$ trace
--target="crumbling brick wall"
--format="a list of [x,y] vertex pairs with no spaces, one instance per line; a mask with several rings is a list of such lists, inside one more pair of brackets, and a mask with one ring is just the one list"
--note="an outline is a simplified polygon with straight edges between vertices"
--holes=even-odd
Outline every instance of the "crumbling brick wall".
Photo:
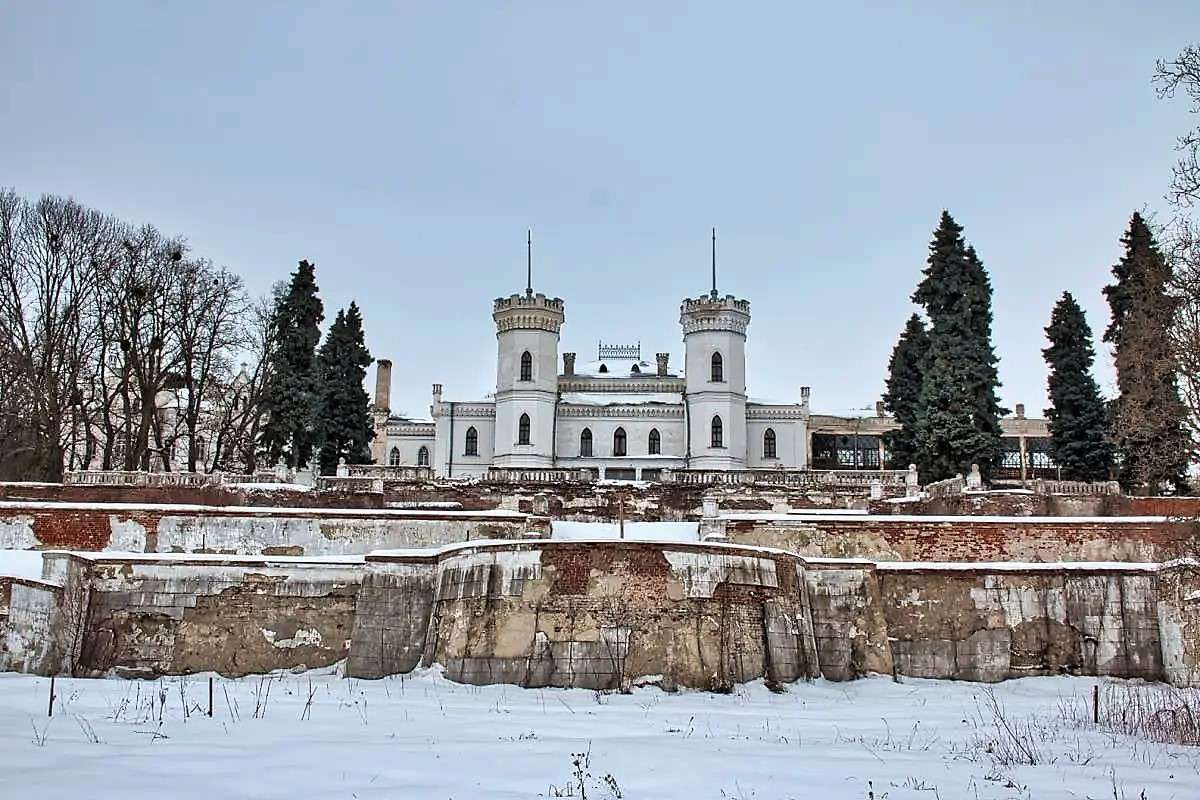
[[919,677],[996,681],[1009,678],[1060,673],[1154,679],[1162,678],[1162,656],[1155,607],[1158,596],[1154,568],[1003,568],[946,569],[934,566],[881,564],[878,569],[882,600],[897,673]]
[[1198,527],[1191,522],[1157,518],[1130,519],[941,517],[864,515],[838,516],[817,514],[782,517],[741,518],[725,522],[725,537],[732,543],[783,548],[804,556],[854,558],[887,561],[1055,562],[1060,561],[1110,561],[1155,562],[1168,560],[1192,549]]

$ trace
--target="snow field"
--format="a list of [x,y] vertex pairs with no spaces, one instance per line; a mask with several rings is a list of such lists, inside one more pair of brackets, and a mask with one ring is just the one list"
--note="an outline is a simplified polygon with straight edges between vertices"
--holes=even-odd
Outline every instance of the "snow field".
[[[433,798],[440,799],[577,797],[581,780],[591,800],[682,798],[865,800],[948,800],[952,798],[1066,800],[1101,798],[1162,800],[1200,797],[1200,751],[1156,744],[1071,725],[1058,712],[1063,699],[1090,697],[1095,679],[1029,678],[989,687],[972,683],[870,678],[852,683],[796,683],[777,695],[758,682],[726,695],[641,688],[628,695],[505,686],[473,687],[447,682],[436,669],[378,681],[349,680],[327,671],[215,681],[213,718],[206,717],[208,676],[142,681],[60,679],[55,717],[47,722],[48,678],[0,674],[0,797],[96,798]],[[987,752],[997,733],[986,700],[992,690],[1012,722],[1038,721],[1038,766],[1006,766]]]

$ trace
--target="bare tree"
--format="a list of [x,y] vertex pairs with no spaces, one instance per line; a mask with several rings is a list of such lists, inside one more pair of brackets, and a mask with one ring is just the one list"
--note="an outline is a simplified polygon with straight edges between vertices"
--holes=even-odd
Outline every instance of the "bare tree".
[[112,220],[67,198],[45,197],[34,203],[23,200],[10,189],[0,190],[0,335],[6,387],[0,446],[0,458],[6,472],[52,480],[61,478],[65,451],[76,435],[82,403],[81,382],[88,355],[95,342],[96,318],[89,312],[113,226]]

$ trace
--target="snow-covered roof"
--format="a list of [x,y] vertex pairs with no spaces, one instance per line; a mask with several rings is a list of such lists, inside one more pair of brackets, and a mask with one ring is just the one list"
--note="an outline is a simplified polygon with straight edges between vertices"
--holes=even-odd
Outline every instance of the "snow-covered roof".
[[[581,362],[577,361],[574,367],[574,375],[581,377],[636,377],[657,376],[657,364],[648,362],[644,360],[636,361],[629,359],[609,359],[602,361],[597,360]],[[668,369],[668,377],[679,377],[683,376],[683,370]],[[637,373],[632,369],[637,366]]]
[[680,394],[668,392],[616,392],[594,391],[592,392],[564,392],[561,397],[561,402],[565,404],[600,406],[623,405],[678,405],[683,402]]

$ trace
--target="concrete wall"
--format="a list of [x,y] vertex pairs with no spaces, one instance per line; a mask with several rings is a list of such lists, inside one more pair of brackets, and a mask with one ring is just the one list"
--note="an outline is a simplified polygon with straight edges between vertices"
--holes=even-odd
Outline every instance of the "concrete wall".
[[1065,673],[1158,680],[1164,676],[1156,608],[1157,595],[1156,574],[1152,568],[1038,568],[1031,565],[989,570],[914,565],[892,566],[880,564],[878,572],[883,607],[897,673],[921,677],[993,681],[1026,676]]
[[0,576],[0,672],[11,671],[39,674],[48,674],[53,671],[55,654],[52,628],[61,593],[59,587],[43,582]]
[[215,670],[227,675],[262,673],[281,668],[328,666],[347,657],[357,594],[363,570],[361,562],[323,562],[319,560],[275,561],[260,559],[204,559],[200,560],[71,556],[68,561],[64,598],[71,597],[71,582],[86,583],[90,590],[77,608],[64,609],[64,617],[85,615],[76,664],[62,663],[61,668],[79,675],[105,675],[147,676]]
[[1157,618],[1163,656],[1163,667],[1166,679],[1176,686],[1200,686],[1200,565],[1191,559],[1165,565],[1158,573],[1158,591]]
[[320,555],[361,554],[377,549],[439,546],[473,539],[522,538],[531,524],[525,514],[504,511],[482,512],[442,511],[282,509],[91,503],[40,503],[0,502],[0,549],[66,549],[90,551],[218,553],[256,555]]

